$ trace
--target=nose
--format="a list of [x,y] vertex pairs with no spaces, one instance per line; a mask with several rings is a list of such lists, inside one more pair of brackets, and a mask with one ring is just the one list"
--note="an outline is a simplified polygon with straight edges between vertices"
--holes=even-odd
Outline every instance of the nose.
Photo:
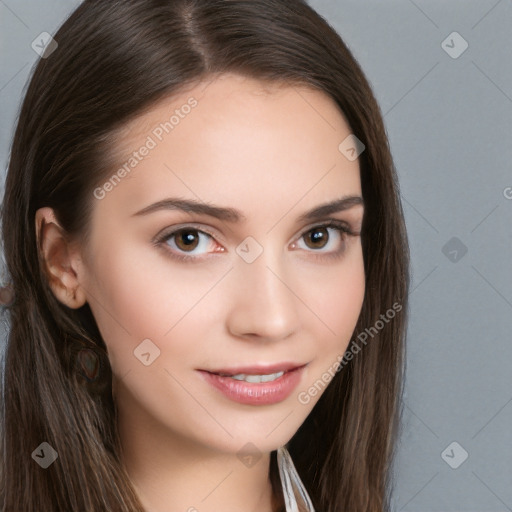
[[292,273],[283,261],[274,256],[266,247],[262,254],[253,263],[248,263],[241,258],[235,261],[235,267],[231,273],[231,287],[230,307],[226,321],[229,332],[235,337],[263,341],[274,341],[287,338],[299,329],[300,318],[298,308],[301,302],[294,292]]

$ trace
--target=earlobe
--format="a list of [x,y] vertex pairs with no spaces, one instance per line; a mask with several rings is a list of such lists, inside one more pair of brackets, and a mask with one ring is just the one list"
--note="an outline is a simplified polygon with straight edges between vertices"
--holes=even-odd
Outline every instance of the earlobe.
[[36,210],[35,223],[37,248],[40,255],[42,269],[54,294],[59,301],[71,308],[79,308],[85,304],[86,298],[83,288],[80,284],[76,270],[78,266],[78,258],[76,252],[66,236],[65,230],[61,227],[55,216],[53,209],[49,207],[44,207]]

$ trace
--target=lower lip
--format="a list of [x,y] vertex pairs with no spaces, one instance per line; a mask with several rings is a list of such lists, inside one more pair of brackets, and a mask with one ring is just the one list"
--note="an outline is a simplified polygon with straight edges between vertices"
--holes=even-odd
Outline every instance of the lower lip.
[[239,403],[253,405],[264,405],[278,403],[286,399],[298,385],[301,379],[303,366],[285,373],[280,377],[273,381],[262,383],[251,383],[234,379],[230,377],[220,376],[206,371],[200,370],[199,371],[207,381],[214,387],[220,391],[228,398]]

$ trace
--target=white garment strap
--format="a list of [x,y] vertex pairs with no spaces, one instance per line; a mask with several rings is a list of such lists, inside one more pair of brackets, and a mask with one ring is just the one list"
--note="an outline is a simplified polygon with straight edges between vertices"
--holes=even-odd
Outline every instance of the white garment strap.
[[284,499],[285,500],[286,512],[299,512],[298,506],[295,495],[294,490],[297,490],[302,500],[306,507],[307,512],[315,512],[309,496],[298,474],[288,451],[284,445],[277,450],[277,459],[280,478],[282,483]]

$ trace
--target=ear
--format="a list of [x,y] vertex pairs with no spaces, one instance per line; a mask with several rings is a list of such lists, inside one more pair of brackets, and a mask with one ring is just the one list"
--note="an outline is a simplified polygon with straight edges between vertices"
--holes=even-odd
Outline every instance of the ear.
[[81,259],[77,247],[69,241],[65,231],[58,222],[52,208],[44,207],[36,210],[35,221],[37,248],[43,261],[43,270],[48,279],[48,283],[57,299],[69,307],[75,309],[84,305],[86,301],[86,296],[78,278],[77,272]]

